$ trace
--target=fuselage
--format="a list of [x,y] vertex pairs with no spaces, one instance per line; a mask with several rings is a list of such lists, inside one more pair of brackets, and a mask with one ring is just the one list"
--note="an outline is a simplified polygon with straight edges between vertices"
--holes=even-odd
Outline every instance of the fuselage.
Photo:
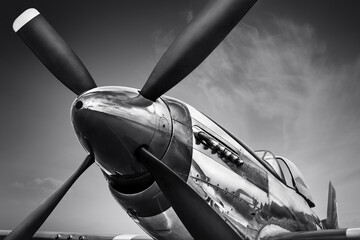
[[187,104],[169,97],[162,97],[154,102],[144,99],[136,89],[120,87],[99,87],[83,93],[74,101],[71,112],[74,129],[80,141],[88,151],[93,151],[98,164],[108,182],[111,193],[129,215],[143,230],[156,239],[188,239],[192,238],[176,214],[147,169],[136,158],[134,152],[141,146],[145,146],[158,158],[174,171],[222,217],[243,239],[256,239],[260,232],[274,229],[286,231],[315,230],[322,226],[309,205],[309,199],[300,194],[296,187],[289,186],[283,176],[278,174],[273,168],[260,158],[246,145],[206,116]]

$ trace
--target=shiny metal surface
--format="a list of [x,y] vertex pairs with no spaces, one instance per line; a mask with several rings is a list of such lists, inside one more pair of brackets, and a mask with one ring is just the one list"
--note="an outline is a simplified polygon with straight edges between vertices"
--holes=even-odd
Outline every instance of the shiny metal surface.
[[117,186],[109,183],[109,188],[111,193],[116,200],[134,220],[139,217],[148,217],[160,214],[167,209],[168,209],[172,206],[170,204],[159,188],[155,181],[151,186],[142,191],[130,194],[124,193],[117,190]]
[[[225,163],[215,154],[209,155],[210,149],[205,150],[201,145],[194,147],[193,158],[193,162],[188,183],[199,194],[203,197],[224,220],[228,222],[239,235],[245,238],[253,239],[256,235],[261,226],[256,220],[255,215],[259,213],[260,208],[268,203],[268,197],[267,186],[262,189],[244,177],[247,172],[240,173],[233,170],[232,166]],[[244,165],[248,165],[248,159],[244,158]],[[261,176],[254,172],[254,176]]]
[[206,148],[207,147],[211,149],[211,154],[216,154],[226,163],[229,161],[237,166],[241,166],[244,162],[244,161],[240,159],[239,155],[231,150],[225,146],[225,144],[220,141],[199,127],[194,125],[193,130],[194,136],[196,140],[196,145],[203,144],[204,148]]
[[217,125],[205,116],[193,108],[187,105],[192,117],[193,125],[199,126],[218,140],[222,142],[233,151],[237,153],[244,162],[242,166],[237,166],[229,161],[224,161],[221,155],[217,154],[210,148],[201,143],[193,145],[194,149],[193,154],[193,161],[188,182],[198,194],[202,196],[224,220],[228,222],[239,234],[242,238],[255,239],[260,230],[265,226],[272,224],[285,231],[316,230],[319,220],[313,213],[309,206],[302,196],[297,193],[294,189],[288,187],[254,158],[245,148],[241,146]]
[[[188,239],[192,239],[190,235],[181,222],[162,192],[155,181],[147,188],[137,192],[129,193],[123,192],[121,186],[119,190],[118,182],[110,183],[109,187],[112,194],[133,220],[147,232],[156,239],[172,239],[177,240]],[[164,163],[172,169],[185,181],[188,179],[190,169],[192,160],[193,140],[191,116],[186,106],[170,99],[164,98],[164,102],[169,110],[170,114],[170,119],[169,124],[172,126],[170,136],[170,142],[167,151],[161,159]]]
[[192,126],[192,122],[190,113],[186,106],[176,101],[163,97],[164,101],[168,107],[170,111],[172,121],[173,131],[171,140],[167,151],[162,160],[164,163],[174,171],[185,181],[188,179],[190,169],[192,160],[193,137]]
[[[110,87],[94,89],[81,95],[73,104],[72,115],[75,131],[85,147],[89,148],[88,144],[92,146],[99,165],[109,179],[110,189],[115,198],[127,212],[131,218],[155,239],[192,239],[189,234],[154,181],[141,164],[133,157],[133,151],[142,144],[148,145],[158,158],[172,169],[198,193],[234,230],[241,238],[255,239],[262,228],[271,224],[285,231],[316,230],[318,219],[313,213],[304,198],[293,189],[288,187],[271,172],[241,144],[214,122],[190,106],[175,99],[165,97],[154,103],[140,97],[135,89]],[[125,191],[119,183],[129,184],[121,178],[134,179],[136,184],[146,181],[144,187],[132,192]],[[114,175],[121,180],[115,180]]]
[[160,158],[164,155],[170,140],[172,128],[170,114],[164,102],[160,99],[154,102],[145,99],[140,95],[136,89],[121,87],[99,87],[86,92],[79,96],[73,103],[71,113],[72,122],[76,133],[80,141],[86,149],[89,142],[93,149],[97,163],[107,174],[123,176],[125,178],[133,176],[138,176],[147,172],[145,168],[135,159],[134,153],[137,148],[142,145],[147,145],[154,155]]
[[285,229],[274,224],[270,224],[268,225],[267,225],[261,229],[256,239],[257,240],[265,239],[269,237],[278,235],[279,234],[289,232],[289,231]]
[[149,217],[139,217],[137,220],[140,227],[151,236],[155,239],[164,240],[189,240],[193,239],[177,216],[173,209],[174,208],[169,208],[160,214]]
[[197,125],[201,127],[205,127],[209,133],[213,134],[215,136],[220,136],[223,141],[227,146],[231,147],[231,149],[239,154],[242,154],[253,161],[257,166],[263,167],[262,164],[257,161],[256,160],[248,151],[233,138],[222,129],[215,123],[210,119],[200,112],[198,111],[190,105],[184,103],[182,104],[186,105],[190,112],[192,118],[193,124],[198,123]]

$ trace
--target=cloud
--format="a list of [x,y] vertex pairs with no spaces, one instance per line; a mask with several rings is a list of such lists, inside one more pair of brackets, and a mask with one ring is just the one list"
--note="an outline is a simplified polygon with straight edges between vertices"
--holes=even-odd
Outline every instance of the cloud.
[[[356,80],[359,76],[359,62],[341,66],[334,66],[332,60],[328,58],[326,44],[319,41],[313,28],[308,25],[297,25],[290,21],[275,18],[271,28],[265,29],[257,28],[243,24],[239,25],[199,68],[194,71],[189,77],[190,81],[198,84],[198,89],[202,89],[209,102],[216,96],[217,108],[226,103],[227,107],[240,113],[242,118],[248,118],[248,124],[253,118],[272,124],[274,128],[282,132],[283,148],[288,151],[292,145],[287,145],[290,138],[299,140],[295,143],[307,145],[309,138],[322,139],[327,136],[327,129],[336,127],[347,116],[353,125],[357,125],[354,120],[359,120],[358,115],[354,115],[351,111],[359,101],[359,96],[354,92],[359,90],[359,85]],[[313,132],[305,137],[304,130],[310,128]],[[343,94],[351,91],[352,94]],[[250,126],[252,130],[255,126]]]
[[[278,20],[275,24],[275,28],[278,28],[273,30],[276,34],[268,32],[260,32],[260,30],[243,24],[234,30],[230,35],[213,54],[195,73],[195,78],[199,78],[197,82],[202,82],[206,81],[207,90],[212,89],[216,91],[224,91],[231,94],[235,100],[240,100],[257,112],[260,117],[267,118],[271,118],[279,116],[289,118],[293,116],[303,104],[304,97],[309,95],[312,88],[316,83],[313,77],[317,74],[316,69],[312,67],[316,62],[315,55],[324,49],[312,44],[308,44],[312,39],[312,29],[308,26],[297,27],[293,23]],[[276,32],[279,28],[281,32]]]
[[50,177],[45,177],[47,178],[36,178],[30,181],[25,183],[19,182],[15,182],[11,184],[12,187],[18,189],[37,190],[39,190],[45,192],[52,192],[54,191],[63,184],[63,181],[58,180]]

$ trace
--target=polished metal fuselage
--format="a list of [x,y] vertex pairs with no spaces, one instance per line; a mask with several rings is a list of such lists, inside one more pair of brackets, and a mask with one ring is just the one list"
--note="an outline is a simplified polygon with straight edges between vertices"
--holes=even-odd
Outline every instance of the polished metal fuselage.
[[[304,198],[273,174],[266,165],[259,160],[251,149],[235,138],[220,126],[191,106],[173,98],[163,97],[154,103],[142,99],[135,89],[114,87],[94,89],[81,95],[73,104],[72,117],[74,129],[86,149],[94,151],[96,161],[108,181],[111,193],[135,222],[145,231],[155,239],[192,239],[190,235],[155,182],[142,164],[137,161],[134,152],[136,148],[145,145],[162,161],[172,169],[220,215],[239,235],[243,239],[256,239],[263,229],[270,230],[269,226],[276,226],[276,231],[316,230],[320,223]],[[218,147],[212,147],[199,137],[199,132]]]

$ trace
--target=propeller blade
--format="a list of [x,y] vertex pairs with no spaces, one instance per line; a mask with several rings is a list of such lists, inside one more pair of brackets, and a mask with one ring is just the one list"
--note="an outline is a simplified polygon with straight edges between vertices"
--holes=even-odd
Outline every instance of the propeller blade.
[[55,77],[56,77],[73,92],[78,95],[85,91],[89,90],[96,87],[95,83],[88,71],[77,56],[59,35],[43,17],[39,13],[36,9],[32,8],[23,12],[13,23],[13,29]]
[[185,182],[174,172],[168,167],[153,155],[144,147],[140,147],[136,153],[138,158],[145,166],[155,179],[160,188],[171,204],[176,213],[193,238],[197,240],[202,239],[216,240],[220,239],[233,240],[239,240],[240,238],[236,233],[199,195]]
[[206,6],[187,27],[187,28],[180,33],[159,61],[145,84],[140,92],[145,98],[155,101],[159,97],[177,84],[196,68],[220,43],[236,25],[254,4],[257,0],[211,0]]
[[92,154],[88,155],[80,166],[66,182],[58,189],[52,194],[37,208],[20,223],[4,240],[24,240],[31,239],[32,237],[45,221],[63,197],[73,184],[84,171],[94,162],[94,158]]

